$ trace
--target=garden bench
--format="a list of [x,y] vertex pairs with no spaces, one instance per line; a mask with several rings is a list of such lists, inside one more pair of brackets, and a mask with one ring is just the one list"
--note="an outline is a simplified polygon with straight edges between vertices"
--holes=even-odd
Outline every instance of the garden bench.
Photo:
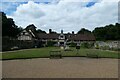
[[50,58],[62,58],[62,55],[60,50],[54,50],[50,51]]

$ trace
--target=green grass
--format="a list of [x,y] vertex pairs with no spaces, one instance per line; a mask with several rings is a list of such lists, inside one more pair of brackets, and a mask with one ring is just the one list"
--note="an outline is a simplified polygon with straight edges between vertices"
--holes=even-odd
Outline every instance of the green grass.
[[[54,50],[58,50],[59,49],[60,51],[60,48],[56,47],[48,47],[44,48],[38,48],[34,49],[22,50],[14,51],[10,52],[6,52],[2,53],[2,57],[3,61],[5,59],[20,59],[35,58],[45,58],[49,57],[49,51]],[[80,49],[78,53],[79,54],[76,54],[77,52],[75,48],[70,48],[73,50],[71,51],[67,51],[61,50],[62,54],[62,56],[67,57],[73,57],[71,56],[76,57],[87,56],[87,54],[95,54],[99,56],[97,57],[106,58],[118,58],[118,54],[120,54],[118,52],[108,51],[103,50],[89,49]]]
[[102,50],[92,49],[80,49],[78,55],[76,49],[72,49],[74,50],[71,52],[64,52],[63,56],[85,56],[86,58],[87,54],[96,55],[98,55],[99,58],[118,58],[118,54],[120,54],[116,51],[117,52],[109,51]]

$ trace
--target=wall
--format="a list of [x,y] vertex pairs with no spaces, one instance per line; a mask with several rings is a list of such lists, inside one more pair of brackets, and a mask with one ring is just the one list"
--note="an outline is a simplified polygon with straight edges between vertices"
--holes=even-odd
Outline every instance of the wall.
[[96,47],[100,48],[100,49],[104,48],[113,49],[120,49],[120,41],[96,41],[95,46]]

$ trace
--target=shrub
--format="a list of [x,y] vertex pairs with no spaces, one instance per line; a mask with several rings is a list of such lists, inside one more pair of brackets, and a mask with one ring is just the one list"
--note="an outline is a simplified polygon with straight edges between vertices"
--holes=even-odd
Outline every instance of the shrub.
[[94,48],[94,43],[89,43],[89,48]]
[[84,48],[89,48],[89,45],[86,41],[85,43],[81,43],[81,47]]
[[101,46],[100,49],[106,50],[110,50],[109,46]]
[[70,47],[76,47],[76,43],[72,42],[70,43]]
[[81,46],[83,48],[89,48],[89,44],[87,43],[82,43]]
[[58,42],[52,41],[48,41],[47,43],[47,47],[52,47]]
[[93,48],[94,47],[94,43],[93,43],[83,42],[85,43],[81,43],[81,47],[84,48]]
[[99,49],[99,45],[97,44],[95,44],[95,48],[98,49]]

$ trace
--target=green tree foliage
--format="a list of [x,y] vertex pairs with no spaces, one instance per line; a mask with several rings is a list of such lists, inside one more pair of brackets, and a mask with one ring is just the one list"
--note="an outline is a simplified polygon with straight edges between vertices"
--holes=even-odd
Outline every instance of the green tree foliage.
[[45,33],[46,35],[46,32],[40,29],[39,29],[35,32],[40,33]]
[[71,42],[70,45],[70,47],[76,47],[77,44],[73,42]]
[[81,30],[76,33],[79,34],[90,34],[92,32],[84,28],[81,29]]
[[7,18],[5,13],[4,12],[0,12],[1,16],[0,14],[0,17],[2,17],[2,36],[4,37],[5,36],[12,37],[16,37],[16,35],[20,32],[22,28],[18,28],[17,24],[16,26],[12,18]]
[[94,43],[83,42],[85,43],[81,43],[81,48],[93,48],[94,47]]
[[48,41],[46,46],[49,47],[55,46],[54,45],[58,42],[53,41]]
[[115,25],[112,24],[108,25],[104,26],[106,27],[98,27],[96,28],[91,32],[95,35],[96,39],[97,40],[120,40],[120,24],[116,23]]

